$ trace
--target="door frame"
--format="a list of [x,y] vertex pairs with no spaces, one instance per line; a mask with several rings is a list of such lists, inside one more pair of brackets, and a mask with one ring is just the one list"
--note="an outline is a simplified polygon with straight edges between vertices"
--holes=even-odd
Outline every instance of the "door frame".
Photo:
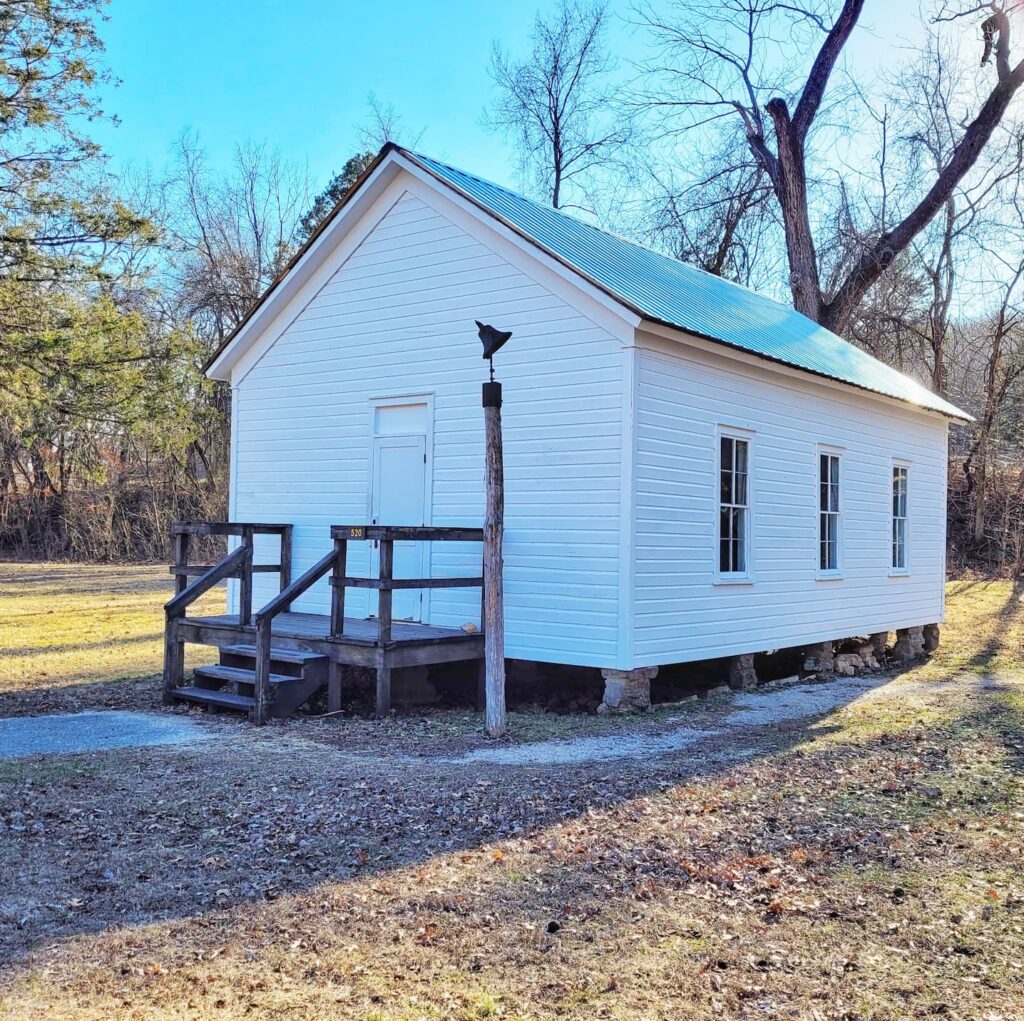
[[[424,508],[424,525],[432,525],[434,409],[434,391],[426,391],[376,396],[369,398],[368,459],[366,498],[366,522],[371,521],[373,514],[373,496],[376,479],[375,445],[377,439],[391,436],[400,437],[423,436],[425,454],[423,504]],[[423,431],[406,431],[395,433],[380,433],[377,429],[377,412],[382,408],[411,406],[424,405],[426,411]],[[429,622],[431,589],[422,589],[421,594],[421,618],[424,623]],[[428,543],[423,556],[426,577],[431,575],[432,548]],[[370,558],[373,564],[373,551],[371,547]]]

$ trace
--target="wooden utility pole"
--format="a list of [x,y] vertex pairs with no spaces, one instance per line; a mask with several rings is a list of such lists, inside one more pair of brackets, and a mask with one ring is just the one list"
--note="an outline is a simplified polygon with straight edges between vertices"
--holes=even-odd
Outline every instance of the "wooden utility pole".
[[485,431],[486,495],[483,548],[484,583],[483,623],[485,634],[485,721],[487,734],[494,737],[502,736],[506,730],[503,587],[503,533],[504,491],[501,411],[502,397],[501,384],[492,380],[483,384],[483,402]]

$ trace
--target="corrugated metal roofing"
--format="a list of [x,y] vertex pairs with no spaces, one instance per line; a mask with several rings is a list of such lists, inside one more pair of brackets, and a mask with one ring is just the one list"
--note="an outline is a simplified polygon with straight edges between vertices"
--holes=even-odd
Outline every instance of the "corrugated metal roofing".
[[418,153],[401,150],[409,158],[578,272],[641,316],[779,362],[917,405],[952,417],[970,420],[970,416],[919,384],[786,305],[531,200],[502,187]]

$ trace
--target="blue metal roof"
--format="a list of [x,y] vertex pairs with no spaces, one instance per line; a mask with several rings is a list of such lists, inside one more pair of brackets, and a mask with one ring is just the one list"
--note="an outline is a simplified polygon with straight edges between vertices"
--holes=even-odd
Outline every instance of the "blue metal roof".
[[782,363],[960,419],[970,420],[970,416],[916,382],[786,305],[531,200],[503,187],[417,153],[402,150],[407,157],[570,267],[641,316]]

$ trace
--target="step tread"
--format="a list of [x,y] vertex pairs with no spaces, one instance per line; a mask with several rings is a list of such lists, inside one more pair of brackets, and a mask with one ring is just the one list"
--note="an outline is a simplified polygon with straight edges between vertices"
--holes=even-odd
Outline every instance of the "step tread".
[[254,707],[255,702],[254,698],[225,691],[217,691],[187,686],[175,688],[172,693],[176,698],[196,703],[219,706],[246,711]]
[[[209,665],[195,668],[194,672],[198,677],[218,679],[227,682],[232,682],[253,684],[255,680],[255,671],[252,669],[219,665]],[[303,678],[294,676],[270,673],[269,678],[270,685],[279,685],[300,682]]]
[[[270,654],[271,661],[275,661],[301,664],[318,660],[324,660],[327,658],[319,653],[293,649],[272,648]],[[255,657],[257,648],[253,645],[238,644],[221,647],[221,652],[238,656]]]

